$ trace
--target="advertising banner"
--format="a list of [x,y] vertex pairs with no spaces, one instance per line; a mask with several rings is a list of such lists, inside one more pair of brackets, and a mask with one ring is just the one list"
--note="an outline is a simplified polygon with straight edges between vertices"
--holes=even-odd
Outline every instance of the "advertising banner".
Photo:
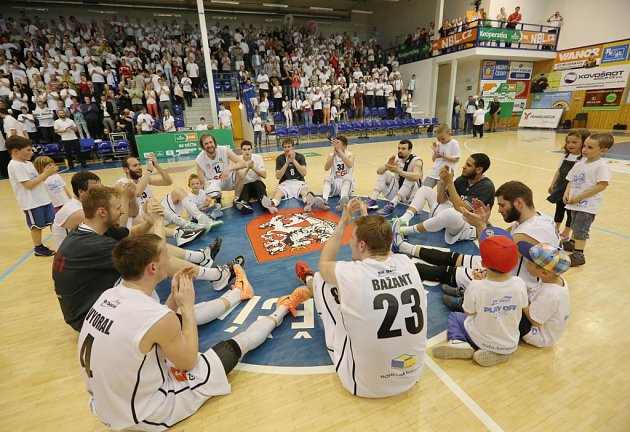
[[527,80],[528,81],[518,80],[508,80],[508,84],[513,84],[516,86],[515,93],[515,99],[527,99],[530,93],[531,81]]
[[[597,67],[601,62],[601,58],[603,50],[603,45],[599,44],[600,45],[595,45],[568,50],[561,51],[556,54],[556,58],[554,68],[556,71],[588,67]],[[587,66],[587,61],[589,62]]]
[[617,89],[597,90],[591,90],[586,92],[584,101],[583,110],[616,110],[620,109],[620,104],[623,96],[624,88],[615,88]]
[[552,33],[528,31],[505,28],[485,27],[479,27],[479,41],[485,41],[528,44],[543,45],[556,45],[556,34]]
[[607,66],[613,64],[621,64],[630,62],[630,40],[626,40],[626,41],[607,44],[604,45],[603,52],[601,60],[601,64]]
[[587,90],[621,88],[626,86],[630,72],[630,64],[621,64],[623,65],[602,67],[590,69],[559,71],[550,73],[548,77],[549,86],[547,91],[564,91]]
[[140,158],[142,160],[146,159],[146,155],[151,152],[155,154],[157,158],[173,158],[186,155],[193,156],[197,155],[200,151],[199,142],[199,137],[205,133],[209,133],[214,136],[218,145],[226,145],[232,148],[234,147],[233,135],[231,129],[217,129],[213,130],[174,132],[136,136],[136,141]]
[[498,118],[511,118],[513,112],[522,110],[520,108],[515,106],[516,84],[502,83],[483,83],[482,90],[482,97],[484,98],[486,105],[486,111],[489,110],[490,103],[496,95],[498,97],[501,108]]
[[428,43],[416,45],[410,47],[406,47],[401,49],[397,52],[397,58],[400,60],[409,61],[413,61],[414,59],[418,59],[427,57],[432,45]]
[[450,35],[449,36],[432,41],[432,50],[440,50],[451,47],[459,45],[466,43],[475,41],[477,37],[477,28],[473,28],[468,30]]
[[553,92],[535,93],[532,95],[531,108],[563,108],[564,110],[568,110],[570,105],[572,96],[572,92],[568,91],[569,92]]
[[556,108],[557,109],[538,109],[531,108],[527,109],[524,109],[518,125],[520,127],[545,128],[556,129],[562,117],[564,110]]
[[525,62],[511,61],[509,67],[508,80],[520,80],[527,81],[531,80],[533,68],[533,62]]
[[482,63],[481,80],[493,80],[506,81],[509,67],[509,61],[497,60],[483,60]]

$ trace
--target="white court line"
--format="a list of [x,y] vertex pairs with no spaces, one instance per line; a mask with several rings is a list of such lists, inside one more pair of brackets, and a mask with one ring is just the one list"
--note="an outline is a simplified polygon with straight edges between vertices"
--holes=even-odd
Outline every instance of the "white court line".
[[[493,160],[497,160],[516,165],[524,167],[532,168],[541,170],[549,172],[555,172],[557,169],[551,169],[545,168],[538,166],[520,163],[505,159],[500,158],[493,156],[490,158]],[[469,143],[474,139],[470,139],[466,141],[465,140],[464,145],[469,151],[474,152],[476,151],[469,146]],[[630,182],[618,180],[611,179],[611,182],[625,184],[630,184]]]
[[[435,374],[460,400],[490,431],[497,432],[504,431],[463,389],[439,366],[438,366],[428,354],[428,352],[425,352],[425,363]],[[427,350],[432,347],[446,341],[446,330],[427,340]]]
[[438,377],[485,426],[489,430],[493,432],[502,432],[503,430],[461,387],[441,368],[434,362],[430,356],[426,355],[425,358],[425,363]]

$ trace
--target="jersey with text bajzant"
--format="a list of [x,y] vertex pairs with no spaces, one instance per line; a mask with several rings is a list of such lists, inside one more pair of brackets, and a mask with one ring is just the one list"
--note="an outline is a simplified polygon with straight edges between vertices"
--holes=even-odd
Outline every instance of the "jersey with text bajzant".
[[337,279],[342,319],[336,324],[334,348],[336,359],[336,369],[344,387],[354,394],[363,397],[385,397],[404,392],[415,384],[423,371],[427,328],[427,301],[423,285],[413,262],[405,255],[395,254],[382,261],[368,259],[361,261],[337,262],[335,273]]

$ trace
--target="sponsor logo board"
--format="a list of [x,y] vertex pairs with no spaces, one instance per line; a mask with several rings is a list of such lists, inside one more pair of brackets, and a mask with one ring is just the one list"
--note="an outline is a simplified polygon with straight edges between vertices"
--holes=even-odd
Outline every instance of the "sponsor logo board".
[[528,109],[524,109],[518,125],[520,127],[545,128],[556,129],[564,111],[563,109],[546,109],[548,108],[540,109],[530,108]]

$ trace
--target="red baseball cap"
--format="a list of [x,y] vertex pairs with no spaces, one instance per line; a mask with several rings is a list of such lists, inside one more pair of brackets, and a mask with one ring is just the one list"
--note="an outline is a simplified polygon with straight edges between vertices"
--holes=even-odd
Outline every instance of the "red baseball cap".
[[486,268],[503,273],[509,273],[516,265],[518,261],[518,249],[511,235],[506,231],[500,228],[494,227],[487,227],[481,234],[479,248],[483,264]]

